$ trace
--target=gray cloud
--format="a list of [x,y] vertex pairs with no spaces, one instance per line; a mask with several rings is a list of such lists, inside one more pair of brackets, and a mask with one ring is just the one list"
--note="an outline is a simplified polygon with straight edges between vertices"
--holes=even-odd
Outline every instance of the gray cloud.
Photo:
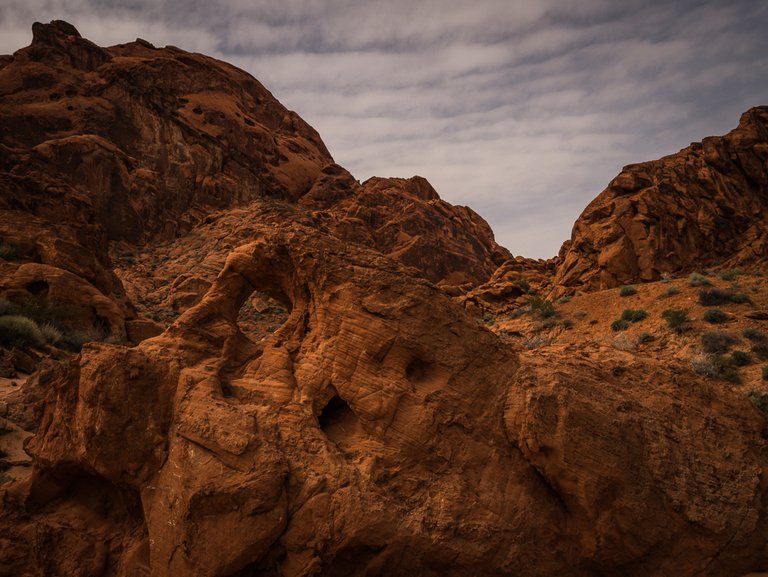
[[249,71],[320,132],[336,160],[358,177],[425,175],[447,201],[472,206],[492,224],[499,241],[515,253],[544,258],[554,255],[581,210],[624,165],[667,155],[706,135],[723,133],[736,125],[739,114],[751,106],[768,103],[768,5],[750,0],[668,2],[589,0],[479,0],[474,2],[437,0],[353,1],[349,0],[185,1],[7,0],[0,9],[0,52],[9,53],[29,42],[31,21],[63,18],[73,23],[85,37],[105,46],[142,37],[158,45],[170,44],[220,57]]

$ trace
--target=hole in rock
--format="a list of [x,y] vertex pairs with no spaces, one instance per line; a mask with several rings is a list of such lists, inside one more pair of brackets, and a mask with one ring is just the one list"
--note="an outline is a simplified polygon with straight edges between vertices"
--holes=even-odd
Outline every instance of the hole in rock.
[[288,319],[291,310],[284,304],[262,292],[256,291],[244,303],[239,312],[237,321],[241,331],[254,341],[258,341],[279,329]]
[[318,417],[318,421],[321,428],[329,440],[333,441],[343,450],[354,444],[356,438],[363,434],[362,428],[358,418],[352,410],[348,403],[336,394],[328,402],[323,409]]
[[416,358],[410,362],[406,368],[406,376],[409,380],[418,382],[426,379],[430,368],[430,364],[418,358]]
[[318,418],[321,429],[326,430],[333,425],[348,419],[349,415],[355,416],[347,402],[337,395],[336,395],[329,400]]
[[47,295],[49,289],[49,285],[46,281],[38,280],[39,281],[34,281],[26,285],[25,287],[28,292],[36,296],[43,296]]

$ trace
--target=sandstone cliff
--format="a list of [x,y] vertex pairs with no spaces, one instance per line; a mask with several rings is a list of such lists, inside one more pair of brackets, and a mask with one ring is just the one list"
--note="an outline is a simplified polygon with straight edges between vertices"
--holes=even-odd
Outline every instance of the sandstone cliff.
[[756,107],[744,113],[738,127],[723,137],[710,137],[679,152],[655,161],[627,166],[584,211],[574,225],[572,237],[562,248],[555,284],[585,290],[607,288],[627,283],[658,280],[663,273],[681,273],[712,266],[754,268],[765,264],[768,244],[768,107]]

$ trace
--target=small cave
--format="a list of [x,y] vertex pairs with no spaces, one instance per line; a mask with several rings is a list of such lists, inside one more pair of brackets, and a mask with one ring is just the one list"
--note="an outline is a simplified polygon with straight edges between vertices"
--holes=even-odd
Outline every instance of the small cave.
[[346,419],[352,411],[347,402],[337,395],[334,395],[328,402],[321,412],[318,418],[319,423],[322,430],[325,431],[333,425]]
[[326,404],[318,416],[318,422],[321,429],[329,440],[335,443],[340,449],[344,450],[354,444],[356,438],[364,434],[359,419],[347,402],[338,395],[334,395]]
[[46,281],[38,280],[28,283],[25,287],[26,290],[33,295],[40,297],[44,297],[47,296],[49,289],[49,285]]

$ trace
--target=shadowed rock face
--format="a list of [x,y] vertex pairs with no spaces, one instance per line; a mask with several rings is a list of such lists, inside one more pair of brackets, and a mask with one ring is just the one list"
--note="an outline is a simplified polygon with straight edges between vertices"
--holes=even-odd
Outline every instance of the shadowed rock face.
[[[120,327],[120,284],[101,245],[110,239],[136,243],[199,228],[220,246],[232,247],[216,279],[182,285],[205,294],[161,334],[132,347],[94,343],[38,381],[47,393],[37,433],[26,445],[35,463],[31,478],[0,489],[0,575],[98,577],[203,577],[383,575],[733,576],[766,567],[765,420],[742,395],[703,383],[673,363],[640,362],[609,348],[598,359],[569,350],[522,354],[485,328],[432,282],[458,283],[480,278],[504,256],[483,220],[469,210],[444,204],[424,179],[372,179],[361,185],[329,158],[315,132],[277,104],[251,77],[222,63],[174,49],[157,50],[142,41],[102,50],[64,23],[35,26],[35,41],[0,68],[9,108],[3,119],[29,114],[29,131],[19,122],[3,143],[3,210],[31,216],[51,241],[42,242],[6,226],[2,233],[41,255],[40,263],[0,261],[3,285],[60,293],[80,291],[92,309]],[[256,290],[288,311],[282,325],[262,340],[251,340],[242,329],[240,312]],[[71,99],[85,102],[59,104],[64,74],[79,75]],[[530,264],[510,263],[490,280],[501,285]],[[23,85],[29,73],[37,105],[24,107]],[[93,254],[88,276],[74,271],[81,253]],[[82,106],[66,125],[60,106]],[[488,298],[502,298],[499,287],[488,286]],[[70,240],[56,251],[58,234]]]
[[[524,360],[435,288],[384,257],[298,224],[287,229],[263,226],[249,243],[233,251],[205,297],[162,335],[131,348],[94,343],[53,381],[40,430],[27,446],[38,466],[30,482],[5,494],[6,555],[8,564],[37,576],[52,568],[70,575],[230,576],[235,575],[651,575],[735,575],[765,563],[764,421],[742,396],[709,387],[666,366],[631,365],[607,352],[598,363],[553,356]],[[252,343],[238,328],[237,311],[255,289],[265,292],[289,307],[289,318],[273,335]],[[35,556],[46,544],[40,535],[52,535],[67,551],[67,563],[52,555]],[[106,539],[100,564],[80,552]]]
[[624,283],[658,280],[662,273],[678,273],[715,265],[726,267],[755,267],[765,264],[768,247],[768,107],[756,107],[743,114],[738,127],[724,137],[710,137],[663,159],[627,166],[596,199],[592,201],[575,223],[571,239],[563,247],[554,284],[588,290],[614,287]]

